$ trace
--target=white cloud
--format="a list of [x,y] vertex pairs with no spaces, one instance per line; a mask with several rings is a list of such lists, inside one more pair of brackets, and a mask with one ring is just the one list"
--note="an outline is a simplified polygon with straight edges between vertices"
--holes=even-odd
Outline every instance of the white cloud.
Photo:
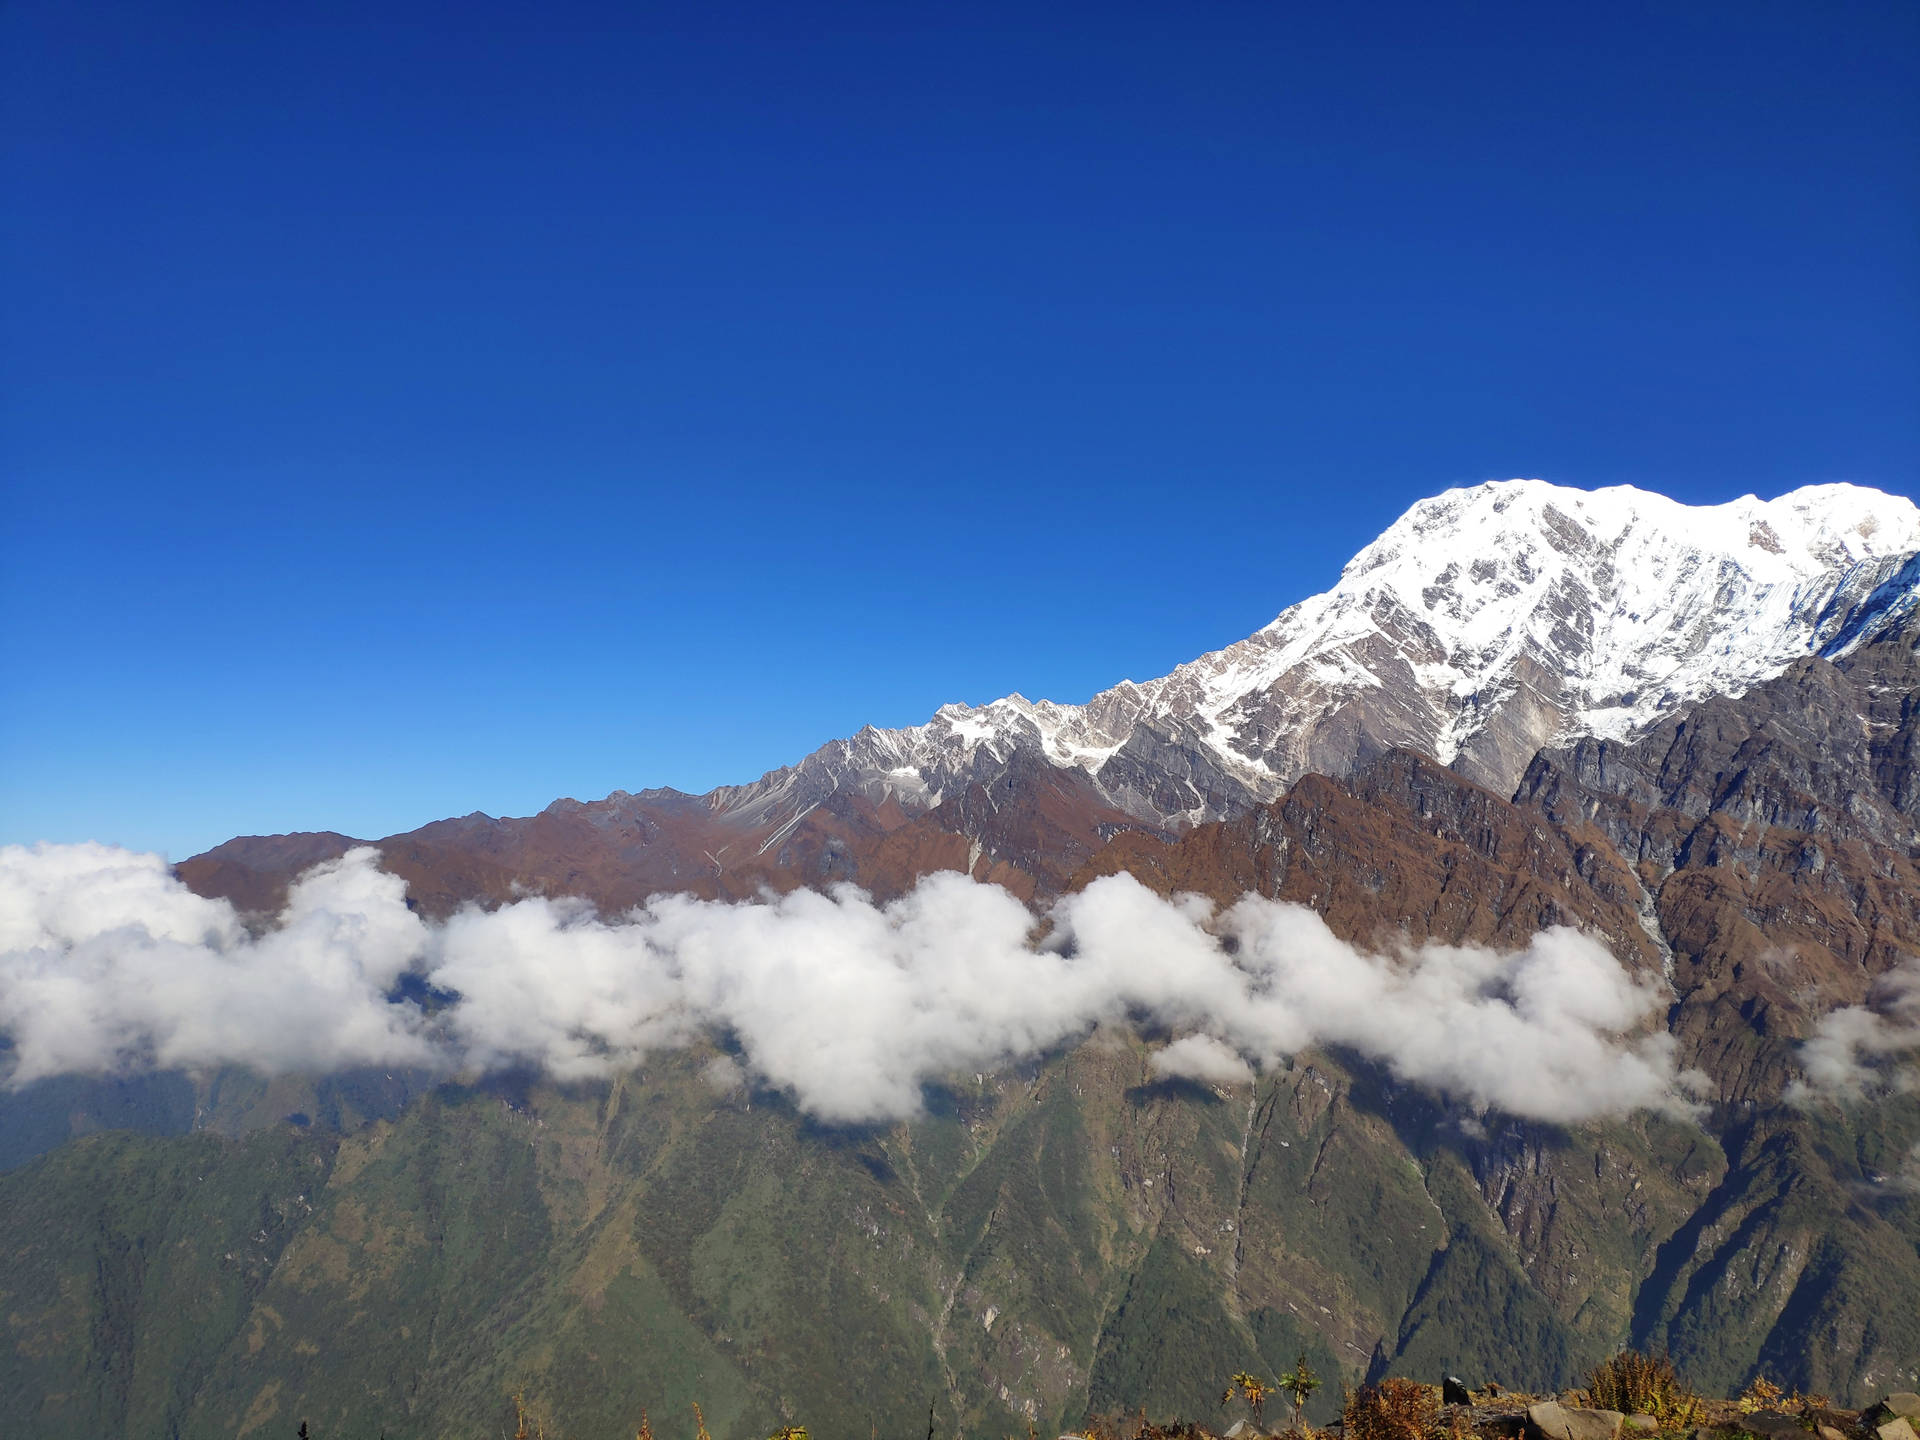
[[1643,1108],[1688,1111],[1697,1076],[1676,1074],[1673,1039],[1662,1030],[1629,1041],[1626,1035],[1663,1010],[1667,1000],[1656,978],[1631,976],[1597,940],[1563,926],[1540,932],[1521,952],[1429,944],[1386,956],[1360,952],[1334,936],[1317,913],[1248,896],[1225,913],[1220,928],[1239,939],[1238,961],[1253,975],[1247,1006],[1226,1013],[1223,1033],[1257,1058],[1269,1061],[1311,1043],[1344,1045],[1380,1062],[1401,1079],[1507,1113],[1563,1123]]
[[1827,1013],[1817,1024],[1813,1036],[1800,1046],[1798,1057],[1804,1076],[1788,1088],[1787,1100],[1803,1105],[1822,1100],[1856,1101],[1891,1088],[1906,1088],[1914,1082],[1910,1074],[1889,1070],[1884,1062],[1894,1056],[1920,1048],[1920,959],[1910,959],[1878,979],[1865,1005],[1845,1007]]
[[1254,1071],[1245,1059],[1231,1047],[1211,1036],[1196,1034],[1181,1038],[1155,1052],[1150,1063],[1155,1072],[1162,1075],[1220,1085],[1248,1084],[1254,1077]]
[[729,1056],[722,1055],[714,1058],[701,1070],[702,1079],[716,1093],[724,1096],[736,1093],[745,1086],[747,1077],[742,1068]]
[[385,995],[422,950],[427,928],[405,907],[403,882],[376,869],[372,850],[357,850],[301,876],[275,929],[250,940],[230,905],[195,896],[171,876],[160,857],[91,845],[0,848],[0,1024],[14,1045],[9,1082],[16,1085],[51,1074],[242,1065],[266,1072],[311,1071],[365,1064],[427,1064],[437,1058],[418,1009],[386,1003]]
[[[1517,1115],[1566,1123],[1646,1107],[1683,1107],[1669,1036],[1638,1033],[1665,1003],[1656,981],[1631,977],[1597,941],[1569,930],[1545,931],[1521,952],[1427,945],[1384,957],[1354,950],[1303,907],[1248,896],[1221,914],[1194,896],[1165,901],[1125,874],[1104,878],[1055,906],[1046,940],[1036,940],[1036,917],[1004,890],[943,871],[884,907],[851,886],[736,904],[665,895],[624,916],[605,920],[580,903],[531,898],[426,926],[406,908],[402,886],[364,848],[302,876],[275,928],[250,938],[229,906],[192,896],[156,858],[91,845],[0,850],[0,1025],[14,1042],[10,1084],[56,1073],[238,1064],[269,1072],[399,1063],[465,1071],[532,1063],[565,1080],[609,1073],[711,1032],[731,1036],[743,1067],[713,1082],[754,1074],[828,1121],[884,1120],[916,1112],[924,1081],[1034,1055],[1138,1015],[1189,1033],[1155,1057],[1158,1071],[1228,1084],[1309,1045],[1342,1045],[1381,1062],[1404,1080]],[[431,1017],[386,997],[407,969],[460,997]]]

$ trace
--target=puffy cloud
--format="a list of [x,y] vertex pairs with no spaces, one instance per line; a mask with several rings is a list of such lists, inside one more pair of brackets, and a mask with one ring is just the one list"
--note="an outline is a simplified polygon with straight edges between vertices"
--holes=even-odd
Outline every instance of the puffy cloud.
[[1892,1088],[1909,1088],[1914,1081],[1910,1074],[1889,1071],[1883,1062],[1900,1053],[1920,1049],[1920,959],[1910,959],[1876,981],[1866,1005],[1839,1008],[1821,1017],[1812,1036],[1801,1045],[1798,1057],[1803,1074],[1787,1091],[1788,1101],[1804,1106],[1821,1100],[1856,1101]]
[[[465,1071],[532,1063],[563,1079],[604,1075],[711,1032],[729,1035],[740,1057],[708,1082],[728,1089],[752,1073],[828,1121],[871,1121],[914,1114],[926,1080],[1028,1057],[1138,1016],[1188,1032],[1154,1058],[1159,1073],[1228,1084],[1312,1044],[1340,1045],[1379,1061],[1407,1081],[1517,1115],[1566,1123],[1639,1108],[1683,1106],[1668,1036],[1640,1033],[1665,1004],[1657,983],[1629,975],[1599,942],[1570,930],[1545,931],[1521,952],[1435,945],[1370,955],[1340,941],[1311,910],[1251,896],[1222,912],[1193,896],[1164,901],[1126,874],[1104,878],[1056,904],[1047,927],[1004,890],[943,871],[885,906],[851,886],[732,904],[668,895],[612,920],[577,902],[532,898],[428,926],[407,910],[403,889],[364,848],[302,876],[273,929],[250,937],[229,906],[188,893],[157,858],[89,845],[0,850],[0,1025],[14,1044],[10,1084],[54,1073],[238,1064],[269,1072],[399,1063]],[[408,970],[457,998],[431,1015],[391,994]]]
[[374,868],[375,852],[363,848],[308,872],[295,884],[274,930],[250,939],[231,906],[194,895],[172,877],[160,857],[92,845],[0,847],[0,1025],[13,1043],[10,1085],[64,1072],[92,1073],[239,1064],[265,1072],[323,1070],[357,1065],[434,1063],[438,1055],[416,1007],[388,1004],[386,994],[423,949],[427,928],[406,908],[403,882]]
[[1660,1030],[1629,1041],[1627,1034],[1664,1009],[1667,1000],[1656,979],[1633,977],[1596,939],[1564,926],[1542,931],[1520,952],[1430,944],[1387,955],[1365,954],[1335,937],[1317,913],[1249,896],[1227,911],[1219,927],[1239,940],[1238,961],[1252,976],[1248,1005],[1226,1014],[1222,1033],[1258,1059],[1271,1060],[1311,1043],[1343,1045],[1385,1064],[1399,1078],[1491,1109],[1561,1123],[1646,1108],[1688,1112],[1698,1076],[1676,1074],[1673,1037]]
[[1181,1078],[1219,1085],[1234,1085],[1248,1083],[1255,1077],[1251,1065],[1233,1048],[1208,1035],[1197,1034],[1184,1037],[1154,1052],[1150,1063],[1155,1072],[1168,1077]]
[[730,1056],[722,1055],[714,1058],[702,1069],[701,1078],[717,1095],[733,1095],[745,1087],[747,1079],[746,1073]]

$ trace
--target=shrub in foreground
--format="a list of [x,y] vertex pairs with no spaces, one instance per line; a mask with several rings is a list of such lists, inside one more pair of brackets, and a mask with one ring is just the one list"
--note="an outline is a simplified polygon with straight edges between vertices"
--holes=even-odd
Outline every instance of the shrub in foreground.
[[1343,1415],[1345,1440],[1429,1440],[1437,1425],[1439,1407],[1438,1396],[1432,1388],[1407,1379],[1390,1378],[1347,1392]]
[[1651,1356],[1627,1349],[1599,1364],[1588,1376],[1587,1389],[1594,1407],[1655,1417],[1665,1429],[1679,1429],[1695,1422],[1700,1416],[1700,1401],[1665,1356]]

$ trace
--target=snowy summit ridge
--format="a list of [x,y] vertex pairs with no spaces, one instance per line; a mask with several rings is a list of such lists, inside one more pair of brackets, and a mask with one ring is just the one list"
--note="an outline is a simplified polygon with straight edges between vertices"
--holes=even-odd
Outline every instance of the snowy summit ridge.
[[1018,751],[1086,773],[1113,804],[1146,819],[1195,822],[1228,815],[1275,796],[1307,771],[1341,775],[1393,745],[1420,749],[1494,789],[1509,793],[1535,750],[1580,735],[1633,737],[1676,709],[1715,694],[1739,694],[1810,654],[1837,653],[1869,638],[1871,617],[1910,613],[1920,601],[1920,511],[1907,499],[1843,483],[1807,487],[1778,498],[1693,507],[1626,485],[1589,491],[1529,479],[1452,490],[1417,503],[1346,566],[1334,588],[1296,604],[1254,635],[1146,683],[1124,682],[1077,706],[1015,696],[981,706],[945,705],[924,725],[888,730],[870,727],[752,785],[715,792],[714,803],[730,811],[786,809],[847,788],[915,810],[937,804],[944,793],[1000,771]]

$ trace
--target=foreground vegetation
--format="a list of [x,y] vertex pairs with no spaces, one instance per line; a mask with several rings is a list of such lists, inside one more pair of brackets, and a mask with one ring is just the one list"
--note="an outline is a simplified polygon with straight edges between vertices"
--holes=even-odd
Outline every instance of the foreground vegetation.
[[[1283,1374],[1235,1371],[1219,1399],[1223,1416],[1153,1422],[1144,1413],[1097,1416],[1061,1440],[1373,1440],[1554,1440],[1537,1422],[1543,1405],[1599,1418],[1603,1429],[1648,1440],[1685,1436],[1690,1440],[1790,1440],[1800,1432],[1815,1440],[1889,1440],[1882,1423],[1920,1412],[1920,1400],[1910,1394],[1893,1396],[1861,1411],[1835,1409],[1826,1395],[1791,1393],[1759,1376],[1732,1399],[1712,1399],[1695,1392],[1666,1357],[1625,1350],[1594,1366],[1581,1386],[1550,1396],[1529,1394],[1491,1383],[1473,1391],[1451,1377],[1441,1386],[1397,1377],[1343,1390],[1339,1417],[1320,1427],[1304,1419],[1305,1405],[1324,1384],[1303,1353]],[[511,1440],[567,1440],[516,1395],[511,1400]],[[1278,1394],[1292,1404],[1282,1428],[1264,1430],[1267,1402]],[[686,1440],[712,1440],[701,1405],[694,1403]],[[766,1440],[814,1440],[808,1427],[788,1423],[768,1435]],[[658,1440],[650,1416],[642,1411],[633,1440]],[[928,1406],[926,1440],[938,1440],[937,1406]],[[301,1422],[295,1440],[330,1440]],[[1009,1434],[1004,1440],[1040,1440],[1038,1427],[1030,1422],[1023,1437]]]

